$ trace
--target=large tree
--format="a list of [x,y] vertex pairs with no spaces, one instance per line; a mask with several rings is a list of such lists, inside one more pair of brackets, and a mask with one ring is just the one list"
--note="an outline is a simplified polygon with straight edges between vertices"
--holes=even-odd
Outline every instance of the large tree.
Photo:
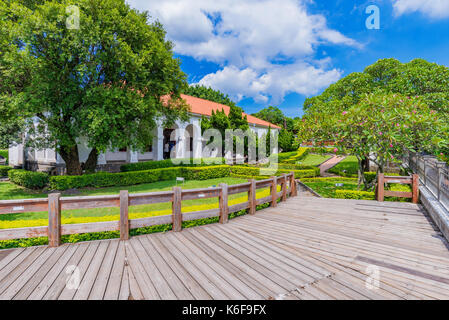
[[388,162],[396,162],[400,164],[403,157],[408,151],[415,152],[430,152],[435,149],[447,147],[449,140],[449,126],[442,113],[430,108],[422,98],[393,94],[385,94],[377,92],[364,97],[359,103],[346,110],[332,115],[316,112],[307,114],[298,124],[298,135],[302,141],[312,141],[318,146],[328,141],[332,141],[335,146],[334,151],[357,156],[359,167],[359,183],[364,184],[365,190],[373,186],[365,178],[363,161],[368,157],[377,164],[379,173],[384,172],[384,168]]
[[[369,95],[375,93],[379,96],[393,94],[402,95],[406,97],[417,97],[432,110],[438,112],[438,117],[444,122],[449,122],[449,67],[432,63],[422,59],[416,59],[406,63],[392,59],[383,59],[365,68],[364,72],[356,72],[349,75],[328,87],[322,94],[308,99],[304,102],[304,113],[305,119],[316,118],[318,123],[334,117],[355,107]],[[449,155],[449,148],[443,144],[439,144],[426,151],[432,153]],[[311,127],[308,132],[315,131]],[[367,153],[363,158],[368,158]]]
[[383,59],[365,68],[364,72],[358,72],[352,73],[330,86],[320,95],[307,99],[304,103],[304,110],[306,114],[313,112],[318,112],[332,114],[344,111],[354,106],[364,99],[366,94],[375,92],[387,94],[392,93],[401,94],[407,96],[418,96],[425,101],[428,106],[434,110],[449,114],[449,68],[435,63],[431,63],[422,59],[417,59],[413,60],[408,63],[402,63],[395,59]]
[[[149,14],[132,9],[122,0],[64,0],[35,3],[29,1],[7,0],[0,3],[0,22],[2,51],[0,55],[0,70],[2,78],[0,86],[0,122],[8,122],[12,117],[25,120],[29,139],[28,144],[38,148],[53,146],[65,161],[68,174],[77,175],[82,174],[82,165],[79,160],[78,142],[82,136],[92,150],[87,161],[88,167],[95,166],[98,152],[128,146],[134,150],[144,150],[152,141],[157,119],[164,119],[168,124],[179,118],[187,119],[187,107],[178,97],[186,85],[185,75],[180,69],[179,61],[173,58],[172,44],[165,39],[165,31],[159,23],[149,23]],[[166,95],[171,95],[171,100],[160,99]],[[79,12],[79,26],[76,21],[77,8]]]

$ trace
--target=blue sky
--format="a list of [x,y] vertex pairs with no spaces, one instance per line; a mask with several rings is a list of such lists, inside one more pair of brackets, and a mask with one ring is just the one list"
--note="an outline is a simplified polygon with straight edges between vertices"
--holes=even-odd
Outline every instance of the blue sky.
[[[168,38],[174,42],[176,56],[181,59],[183,71],[188,75],[189,83],[201,83],[222,91],[228,94],[250,114],[270,105],[279,106],[286,115],[293,117],[302,115],[301,109],[305,98],[318,94],[331,84],[352,72],[358,72],[379,59],[392,57],[404,62],[419,58],[449,66],[449,0],[388,0],[364,1],[338,0],[334,1],[288,0],[177,0],[127,0],[130,5],[140,10],[148,10],[153,20],[160,20],[166,29]],[[369,15],[365,11],[369,5],[377,5],[380,15],[380,30],[367,29],[365,22]]]

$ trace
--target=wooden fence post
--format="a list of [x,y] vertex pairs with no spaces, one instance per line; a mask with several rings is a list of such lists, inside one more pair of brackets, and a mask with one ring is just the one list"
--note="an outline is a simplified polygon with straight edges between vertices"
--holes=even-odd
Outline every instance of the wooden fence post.
[[228,186],[225,182],[219,185],[221,188],[219,198],[219,211],[220,209],[219,223],[224,224],[228,222],[229,207],[228,206]]
[[413,174],[412,177],[412,202],[416,204],[419,202],[419,175],[417,174]]
[[297,196],[297,186],[296,184],[295,175],[293,171],[291,173],[292,176],[291,177],[290,183],[291,187],[291,191],[290,196],[293,197]]
[[276,207],[277,205],[277,178],[276,176],[272,176],[271,179],[272,179],[271,186],[271,198],[272,196],[271,205],[272,207]]
[[181,187],[173,187],[173,200],[172,205],[173,225],[172,230],[175,232],[180,232],[182,229],[182,214],[181,210],[182,196],[182,191]]
[[287,199],[287,174],[283,174],[282,192],[282,201],[286,201]]
[[60,193],[54,193],[48,195],[48,217],[49,221],[48,230],[48,239],[50,247],[56,247],[61,245],[61,212]]
[[123,240],[128,240],[129,238],[129,195],[128,190],[121,190],[120,193],[120,220],[119,224],[120,234],[120,239]]
[[379,173],[378,178],[377,199],[377,200],[381,202],[384,201],[384,175],[383,173]]
[[256,186],[255,181],[256,180],[252,179],[247,180],[251,183],[249,189],[248,193],[249,209],[249,214],[254,215],[256,211]]

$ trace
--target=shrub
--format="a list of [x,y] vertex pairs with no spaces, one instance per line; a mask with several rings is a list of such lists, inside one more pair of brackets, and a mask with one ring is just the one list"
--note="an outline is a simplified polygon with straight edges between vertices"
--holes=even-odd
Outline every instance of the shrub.
[[[304,147],[300,147],[296,153],[296,154],[289,158],[281,162],[288,163],[293,163],[294,165],[297,161],[301,160],[306,156],[307,156],[310,151],[310,148]],[[282,161],[278,161],[280,162]]]
[[0,157],[2,157],[6,159],[6,164],[8,164],[9,151],[7,150],[0,150]]
[[181,168],[182,176],[188,180],[205,180],[219,178],[226,177],[230,176],[231,167],[227,165],[218,165],[220,166],[200,167],[185,167]]
[[8,171],[12,169],[11,167],[7,166],[0,166],[0,177],[4,177],[8,176]]
[[54,176],[50,177],[50,181],[49,188],[53,190],[64,190],[76,188],[92,187],[96,188],[116,186],[124,186],[161,181],[172,180],[178,177],[183,177],[189,180],[204,180],[229,176],[230,172],[230,167],[226,165],[221,166],[199,167],[175,167],[150,170],[113,173],[98,172],[98,173],[79,176]]
[[231,175],[230,176],[235,178],[248,179],[263,180],[269,178],[266,176],[259,176],[243,175],[231,173]]
[[40,172],[36,172],[28,171],[20,169],[12,169],[8,171],[8,176],[11,182],[24,187],[31,189],[41,189],[45,187],[49,182],[49,178],[48,174]]
[[122,165],[119,169],[123,172],[138,171],[142,171],[146,170],[166,168],[182,166],[183,167],[209,166],[214,166],[218,164],[225,164],[225,158],[207,158],[201,159],[199,164],[193,163],[200,160],[198,159],[185,158],[187,159],[176,159],[177,163],[174,163],[171,159],[156,161],[151,161],[135,163],[130,163]]
[[348,199],[367,200],[374,200],[375,198],[375,193],[373,192],[364,191],[350,190],[335,190],[336,198],[343,199]]
[[231,166],[231,173],[237,175],[254,177],[255,176],[264,176],[267,178],[272,175],[281,175],[287,173],[294,172],[296,178],[314,177],[320,174],[318,169],[318,172],[314,169],[299,170],[279,169],[274,173],[268,168],[247,167],[243,166]]

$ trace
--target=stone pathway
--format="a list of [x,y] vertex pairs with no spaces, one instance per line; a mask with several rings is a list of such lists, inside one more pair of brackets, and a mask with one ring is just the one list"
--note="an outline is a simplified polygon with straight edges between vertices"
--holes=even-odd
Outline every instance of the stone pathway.
[[333,156],[332,158],[320,165],[320,175],[323,177],[333,177],[337,176],[337,175],[330,173],[326,172],[333,167],[346,158],[347,157],[341,156]]

